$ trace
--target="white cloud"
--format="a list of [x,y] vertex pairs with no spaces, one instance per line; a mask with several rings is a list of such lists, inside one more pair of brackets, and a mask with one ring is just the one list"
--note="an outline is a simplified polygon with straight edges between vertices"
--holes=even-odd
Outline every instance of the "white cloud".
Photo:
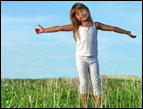
[[47,21],[48,19],[48,21],[52,18],[49,16],[40,16],[26,17],[10,17],[2,16],[1,19],[2,19],[2,23],[25,23],[36,22]]

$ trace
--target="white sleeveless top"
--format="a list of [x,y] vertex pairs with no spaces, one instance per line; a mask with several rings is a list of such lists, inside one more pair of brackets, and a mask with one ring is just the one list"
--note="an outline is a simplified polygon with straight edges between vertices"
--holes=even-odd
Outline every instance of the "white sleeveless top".
[[76,55],[85,56],[96,56],[98,55],[97,44],[98,44],[97,37],[97,30],[94,23],[93,22],[93,27],[87,27],[79,26],[79,31],[80,41],[77,37],[76,53]]

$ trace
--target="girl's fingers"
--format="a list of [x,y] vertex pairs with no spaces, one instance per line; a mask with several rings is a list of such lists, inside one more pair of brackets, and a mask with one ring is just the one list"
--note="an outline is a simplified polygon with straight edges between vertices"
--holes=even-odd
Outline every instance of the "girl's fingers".
[[41,28],[44,28],[40,25],[37,25]]
[[41,25],[37,25],[41,28],[39,29],[35,28],[35,32],[38,34],[42,33],[43,31],[43,27]]
[[35,32],[37,33],[37,28],[35,28]]
[[131,36],[129,37],[136,38],[136,36],[134,35],[129,35]]
[[128,35],[132,38],[136,38],[136,36],[131,34],[131,31],[128,31]]
[[35,28],[35,31],[38,35],[38,30],[40,29]]

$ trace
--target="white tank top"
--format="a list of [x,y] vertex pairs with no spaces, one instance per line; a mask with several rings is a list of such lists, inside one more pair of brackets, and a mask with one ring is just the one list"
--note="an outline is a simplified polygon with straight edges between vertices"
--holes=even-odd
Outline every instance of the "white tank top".
[[94,23],[93,22],[93,27],[85,27],[79,26],[79,31],[80,41],[77,37],[76,53],[76,55],[85,56],[96,56],[98,55],[97,44],[98,44],[97,37],[97,30]]

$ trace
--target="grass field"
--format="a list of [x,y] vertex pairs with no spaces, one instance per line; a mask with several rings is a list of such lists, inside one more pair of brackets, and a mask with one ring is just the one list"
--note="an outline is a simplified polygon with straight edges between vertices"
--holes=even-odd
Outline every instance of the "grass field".
[[[81,108],[82,106],[80,102],[81,102],[79,96],[79,82],[78,78],[51,78],[49,79],[33,79],[35,80],[29,79],[1,79],[1,108]],[[142,108],[142,79],[134,78],[109,78],[105,76],[101,76],[103,77],[100,77],[102,92],[102,108]],[[88,99],[88,107],[90,108],[94,108],[95,104],[94,105],[95,102],[92,93],[92,88],[90,84],[89,88]]]

